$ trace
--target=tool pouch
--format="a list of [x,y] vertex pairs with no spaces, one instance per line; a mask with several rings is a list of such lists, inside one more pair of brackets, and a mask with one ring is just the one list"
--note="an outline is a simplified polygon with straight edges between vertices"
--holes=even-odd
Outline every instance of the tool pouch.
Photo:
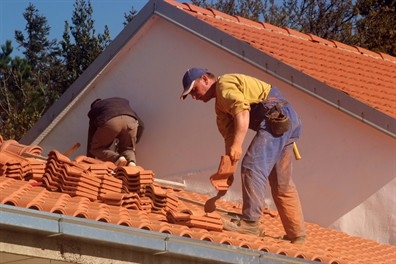
[[286,100],[285,102],[280,103],[276,103],[270,107],[266,106],[265,103],[259,102],[261,103],[253,104],[251,105],[250,118],[249,128],[255,131],[260,130],[260,124],[264,119],[267,120],[267,124],[271,133],[275,136],[280,136],[290,129],[291,125],[290,119],[285,115],[283,114],[282,109],[283,105],[287,104]]
[[290,129],[291,125],[290,118],[289,120],[288,116],[284,115],[282,111],[282,107],[278,104],[277,105],[273,107],[277,110],[272,114],[271,114],[267,116],[268,122],[268,124],[270,128],[271,133],[275,136],[280,136],[282,135]]

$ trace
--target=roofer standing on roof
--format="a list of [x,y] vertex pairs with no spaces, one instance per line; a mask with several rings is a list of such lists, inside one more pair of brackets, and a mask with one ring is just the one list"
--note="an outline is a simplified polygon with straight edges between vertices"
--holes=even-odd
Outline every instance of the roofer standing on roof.
[[[89,125],[87,151],[87,156],[96,158],[101,160],[114,162],[118,166],[123,166],[127,165],[132,166],[136,166],[136,145],[139,141],[143,132],[144,126],[142,121],[130,106],[128,100],[123,98],[113,97],[105,99],[97,99],[91,104],[91,108],[88,114],[89,120]],[[118,142],[115,150],[110,147],[117,138]]]
[[260,235],[259,225],[258,221],[265,206],[264,199],[265,187],[268,180],[271,187],[271,192],[286,233],[285,239],[289,240],[293,243],[304,243],[306,234],[303,215],[298,193],[292,180],[292,144],[299,136],[301,132],[301,125],[299,117],[293,108],[276,88],[258,79],[241,74],[227,74],[217,77],[203,68],[192,68],[187,70],[182,80],[183,86],[183,92],[180,98],[185,99],[189,93],[193,99],[205,102],[215,98],[215,110],[217,117],[217,126],[225,141],[225,151],[234,163],[242,158],[242,144],[249,128],[257,131],[242,161],[241,168],[243,204],[241,221],[235,222],[223,220],[225,230],[233,231],[248,234]]

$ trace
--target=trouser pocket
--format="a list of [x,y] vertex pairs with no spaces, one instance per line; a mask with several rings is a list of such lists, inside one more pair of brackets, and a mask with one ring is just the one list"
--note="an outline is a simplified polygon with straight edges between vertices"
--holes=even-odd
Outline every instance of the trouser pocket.
[[261,122],[266,118],[266,113],[270,110],[263,104],[265,103],[261,102],[259,103],[255,103],[250,105],[251,110],[250,111],[249,113],[250,117],[249,124],[249,128],[255,131],[259,130]]

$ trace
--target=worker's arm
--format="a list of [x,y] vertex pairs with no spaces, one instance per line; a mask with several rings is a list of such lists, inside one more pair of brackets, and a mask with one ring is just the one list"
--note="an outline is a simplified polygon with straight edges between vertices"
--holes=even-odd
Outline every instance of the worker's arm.
[[249,112],[248,110],[244,110],[240,112],[234,117],[234,135],[233,142],[231,146],[228,154],[233,162],[235,162],[241,159],[242,153],[242,145],[243,143],[248,130],[249,124]]

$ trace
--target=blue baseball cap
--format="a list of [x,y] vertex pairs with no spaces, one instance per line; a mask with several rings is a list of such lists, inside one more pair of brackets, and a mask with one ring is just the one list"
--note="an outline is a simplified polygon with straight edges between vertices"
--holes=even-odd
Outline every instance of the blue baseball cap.
[[206,69],[201,68],[197,67],[195,67],[187,70],[183,77],[182,81],[183,85],[183,92],[180,97],[181,100],[184,100],[191,91],[194,86],[195,80],[199,78],[203,75],[209,71]]

